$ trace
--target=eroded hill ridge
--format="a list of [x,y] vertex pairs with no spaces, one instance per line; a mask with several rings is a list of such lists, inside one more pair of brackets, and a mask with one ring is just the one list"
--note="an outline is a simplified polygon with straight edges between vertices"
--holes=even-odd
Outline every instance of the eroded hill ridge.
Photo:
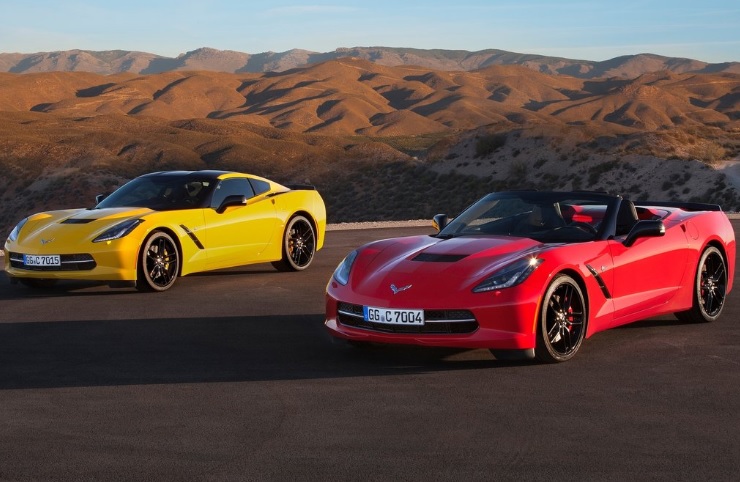
[[471,72],[436,71],[412,66],[388,67],[357,59],[341,59],[281,73],[237,74],[202,71],[170,72],[145,76],[129,74],[106,76],[88,73],[0,74],[0,111],[40,112],[64,116],[120,115],[157,117],[166,120],[204,118],[243,122],[293,132],[339,135],[402,136],[473,129],[490,124],[532,125],[546,123],[561,125],[587,124],[602,127],[605,134],[660,130],[681,126],[714,126],[730,132],[737,128],[740,117],[740,74],[679,74],[664,72],[645,74],[633,79],[606,79],[588,80],[537,73],[521,66],[494,66]]

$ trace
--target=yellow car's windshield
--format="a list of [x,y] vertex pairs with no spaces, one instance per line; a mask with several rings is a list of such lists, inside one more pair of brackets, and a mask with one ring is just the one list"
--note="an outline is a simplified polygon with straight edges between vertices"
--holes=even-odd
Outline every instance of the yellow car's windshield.
[[124,207],[144,207],[160,211],[199,208],[203,207],[208,203],[215,181],[211,179],[197,179],[190,175],[169,175],[165,176],[142,176],[129,182],[104,199],[97,205],[96,209]]

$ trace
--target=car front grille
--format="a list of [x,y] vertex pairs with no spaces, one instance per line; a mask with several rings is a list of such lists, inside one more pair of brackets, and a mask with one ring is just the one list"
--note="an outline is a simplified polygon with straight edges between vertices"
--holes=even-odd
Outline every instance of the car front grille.
[[472,312],[465,310],[424,310],[425,324],[420,326],[396,325],[364,321],[363,306],[339,301],[337,320],[343,325],[372,331],[388,333],[429,334],[462,334],[471,333],[477,330],[479,325]]
[[10,252],[9,255],[10,266],[14,268],[29,271],[42,271],[46,272],[55,271],[88,271],[96,268],[96,262],[90,254],[74,254],[60,255],[61,266],[25,266],[23,260],[23,253]]

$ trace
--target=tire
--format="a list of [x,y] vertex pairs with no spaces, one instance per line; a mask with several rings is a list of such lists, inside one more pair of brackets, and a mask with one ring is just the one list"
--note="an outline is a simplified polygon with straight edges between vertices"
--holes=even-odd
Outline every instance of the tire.
[[578,283],[568,275],[561,274],[555,277],[547,289],[540,308],[535,355],[540,362],[551,363],[564,362],[574,357],[578,351],[585,337],[588,316],[585,297]]
[[140,251],[138,263],[138,274],[136,288],[140,291],[150,292],[155,291],[159,292],[167,290],[175,283],[180,267],[180,256],[175,242],[166,232],[156,231],[144,243]]
[[693,286],[692,307],[686,311],[675,313],[678,319],[685,322],[698,323],[710,322],[716,320],[720,315],[724,306],[727,289],[727,269],[725,259],[716,247],[710,246],[703,251],[698,263]]
[[306,217],[299,215],[295,215],[288,223],[284,232],[282,242],[282,259],[272,263],[274,267],[280,271],[300,271],[306,269],[311,263],[314,257],[316,249],[316,233],[312,223]]

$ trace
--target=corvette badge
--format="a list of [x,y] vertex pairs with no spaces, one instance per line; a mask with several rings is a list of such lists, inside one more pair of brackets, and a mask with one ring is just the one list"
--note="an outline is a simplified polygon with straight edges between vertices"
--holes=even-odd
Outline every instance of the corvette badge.
[[413,286],[411,284],[401,287],[396,287],[396,285],[391,283],[390,288],[394,295],[399,293],[400,292],[407,290]]

